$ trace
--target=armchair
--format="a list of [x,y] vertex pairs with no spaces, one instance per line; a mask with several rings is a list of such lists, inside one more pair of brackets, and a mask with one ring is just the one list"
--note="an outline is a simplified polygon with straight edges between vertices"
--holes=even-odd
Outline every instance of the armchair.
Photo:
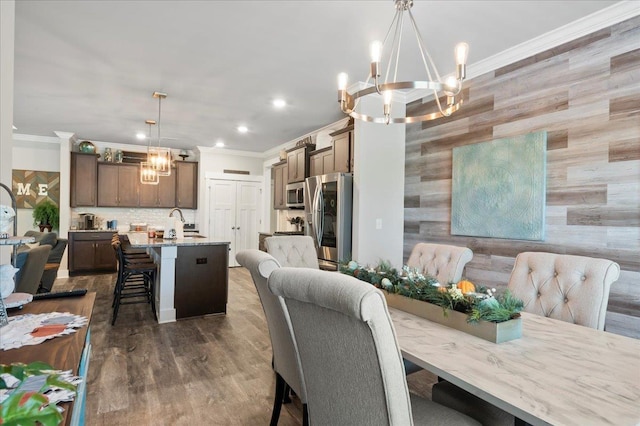
[[35,294],[38,290],[49,254],[51,250],[51,246],[47,245],[42,245],[24,252],[23,251],[25,259],[23,264],[18,266],[19,270],[16,274],[16,285],[15,292]]
[[[42,279],[39,287],[36,291],[41,292],[50,292],[55,281],[61,260],[68,243],[68,239],[58,238],[57,233],[47,232],[27,231],[24,236],[35,237],[35,243],[39,243],[40,246],[50,246],[51,250],[45,263],[49,265],[42,275]],[[20,246],[17,251],[17,267],[25,263],[26,257],[25,253],[30,250],[28,246]]]

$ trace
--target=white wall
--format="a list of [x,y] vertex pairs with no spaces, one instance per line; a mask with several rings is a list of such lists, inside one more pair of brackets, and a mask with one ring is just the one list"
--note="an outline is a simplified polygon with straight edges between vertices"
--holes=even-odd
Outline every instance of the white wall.
[[[35,137],[26,135],[13,134],[13,147],[12,151],[13,159],[13,165],[11,169],[56,172],[60,172],[60,146],[58,138]],[[19,208],[17,214],[18,235],[22,235],[29,230],[38,230],[38,227],[33,225],[32,209]],[[68,187],[60,186],[61,196],[63,191],[69,192]]]
[[[11,0],[2,0],[0,4],[0,125],[0,181],[11,189],[12,153],[13,99],[14,57],[15,2]],[[3,246],[0,250],[0,264],[10,264],[11,247]],[[4,189],[0,189],[0,204],[10,205],[10,197]]]
[[[373,265],[378,264],[380,260],[390,261],[393,266],[401,268],[403,261],[404,194],[405,124],[373,124],[356,120],[354,130],[355,139],[354,148],[355,161],[353,197],[354,199],[352,249],[354,259],[361,263]],[[377,98],[365,97],[360,100],[360,112],[380,117],[382,109],[381,103]],[[404,115],[405,105],[397,102],[393,104],[393,113]]]

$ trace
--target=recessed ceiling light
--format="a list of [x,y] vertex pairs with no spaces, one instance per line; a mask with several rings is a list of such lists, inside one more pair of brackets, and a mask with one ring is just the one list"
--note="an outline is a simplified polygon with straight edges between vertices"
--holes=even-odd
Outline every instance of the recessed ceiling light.
[[219,141],[215,143],[215,147],[220,148],[224,147],[225,146],[224,142],[220,141]]
[[139,132],[136,134],[136,138],[139,140],[144,140],[148,137],[147,136],[146,134],[142,132]]
[[242,125],[237,127],[237,131],[241,133],[246,133],[248,132],[248,128],[246,126]]
[[284,99],[278,98],[279,99],[274,99],[272,103],[273,103],[273,106],[277,108],[283,108],[286,106],[286,102]]

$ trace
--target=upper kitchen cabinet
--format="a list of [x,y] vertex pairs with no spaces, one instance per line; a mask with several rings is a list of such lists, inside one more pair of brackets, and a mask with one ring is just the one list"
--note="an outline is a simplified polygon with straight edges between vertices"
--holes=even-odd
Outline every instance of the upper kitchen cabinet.
[[333,172],[349,172],[353,171],[353,130],[354,126],[351,125],[330,134],[332,138],[333,156]]
[[309,176],[309,153],[316,148],[314,144],[308,144],[303,146],[292,148],[287,151],[287,183],[302,182]]
[[176,180],[175,187],[176,189],[175,206],[180,208],[197,209],[198,187],[198,162],[176,161],[175,166],[176,164]]
[[173,173],[169,176],[159,176],[159,184],[156,185],[140,184],[139,201],[139,207],[162,208],[171,208],[175,207],[176,199],[176,173]]
[[70,189],[70,207],[80,207],[87,206],[92,207],[96,206],[96,194],[97,156],[94,154],[88,154],[71,152]]
[[135,164],[105,163],[98,163],[98,207],[138,207],[139,203],[139,165]]
[[287,209],[286,202],[286,195],[287,173],[287,161],[283,161],[273,165],[272,174],[274,181],[274,196],[273,205],[274,209]]
[[326,174],[334,172],[334,157],[333,148],[329,146],[329,147],[324,148],[314,151],[310,155],[310,171],[309,176],[314,176]]

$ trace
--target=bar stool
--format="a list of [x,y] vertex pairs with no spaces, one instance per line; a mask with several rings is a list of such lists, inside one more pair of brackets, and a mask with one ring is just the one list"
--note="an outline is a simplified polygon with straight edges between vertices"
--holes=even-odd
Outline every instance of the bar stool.
[[[132,263],[136,263],[140,264],[145,263],[153,263],[151,256],[143,249],[132,249],[126,238],[121,240],[118,234],[114,233],[112,237],[112,244],[116,258],[117,264],[121,263],[115,245],[113,244],[119,244],[123,254],[124,265],[127,265]],[[127,281],[127,289],[132,289],[135,285],[137,289],[143,288],[147,285],[144,281],[144,276],[140,275],[131,275]],[[116,293],[119,287],[117,283],[114,287],[114,295],[112,303],[112,309],[115,305],[116,299]]]
[[120,305],[142,303],[150,303],[154,317],[157,320],[155,304],[155,281],[157,273],[157,265],[150,260],[146,261],[126,259],[122,246],[119,240],[114,240],[111,245],[115,250],[118,261],[118,273],[114,291],[112,325],[114,325],[116,320]]

